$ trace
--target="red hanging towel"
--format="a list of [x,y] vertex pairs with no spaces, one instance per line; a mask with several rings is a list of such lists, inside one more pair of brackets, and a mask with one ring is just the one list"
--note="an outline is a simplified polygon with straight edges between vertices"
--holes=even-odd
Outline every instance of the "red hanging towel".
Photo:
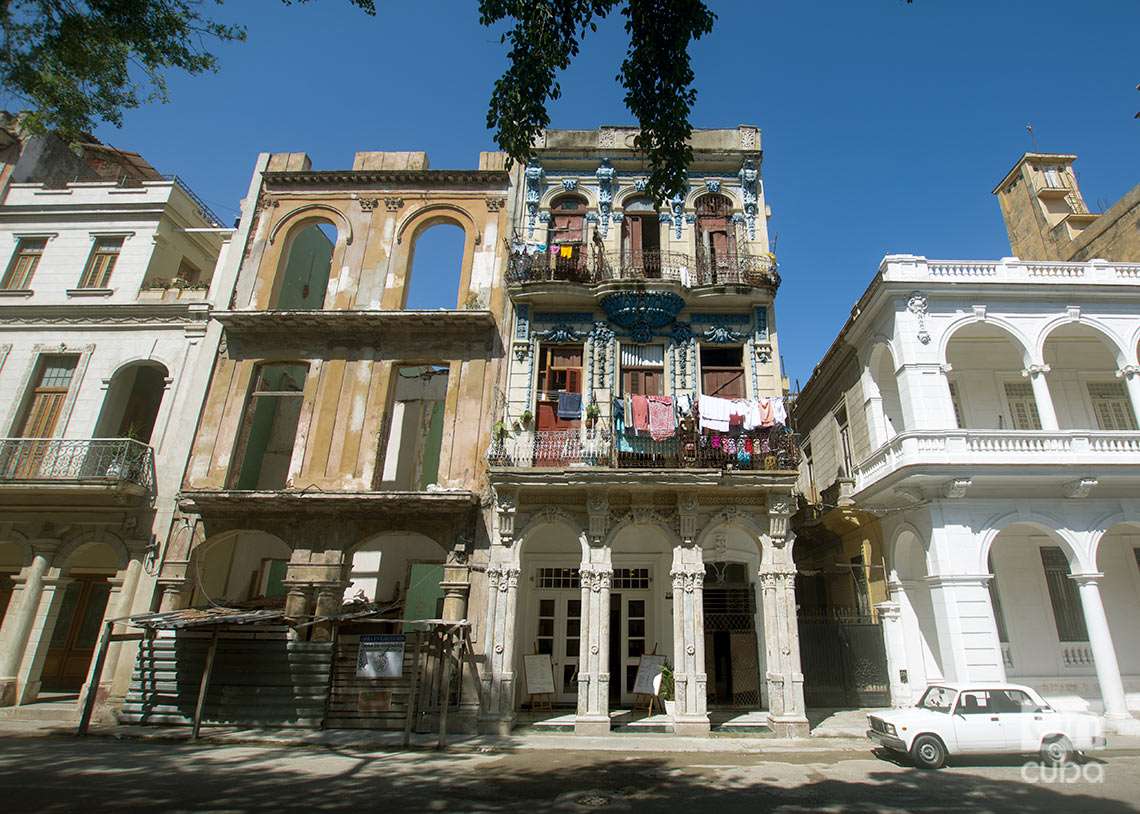
[[649,403],[647,397],[643,395],[631,395],[631,402],[633,418],[632,424],[635,430],[640,433],[649,431]]

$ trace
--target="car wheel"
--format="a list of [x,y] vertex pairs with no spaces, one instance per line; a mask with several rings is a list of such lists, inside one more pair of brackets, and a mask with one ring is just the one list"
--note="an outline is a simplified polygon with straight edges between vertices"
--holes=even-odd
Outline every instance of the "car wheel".
[[924,769],[939,769],[946,763],[946,749],[939,739],[931,735],[921,735],[913,742],[910,752],[915,765]]
[[1065,736],[1058,736],[1049,739],[1042,744],[1041,755],[1043,762],[1051,766],[1062,766],[1070,762],[1075,752],[1070,741]]

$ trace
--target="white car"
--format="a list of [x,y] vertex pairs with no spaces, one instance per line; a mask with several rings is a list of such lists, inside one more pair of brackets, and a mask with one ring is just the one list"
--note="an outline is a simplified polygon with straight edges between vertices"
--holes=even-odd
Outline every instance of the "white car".
[[915,707],[878,712],[868,715],[870,739],[893,751],[909,754],[917,766],[930,769],[941,768],[949,755],[1012,753],[1039,753],[1045,762],[1056,766],[1068,762],[1074,753],[1106,748],[1103,720],[1091,714],[1057,712],[1035,690],[1021,685],[997,683],[957,684],[946,683],[929,686]]

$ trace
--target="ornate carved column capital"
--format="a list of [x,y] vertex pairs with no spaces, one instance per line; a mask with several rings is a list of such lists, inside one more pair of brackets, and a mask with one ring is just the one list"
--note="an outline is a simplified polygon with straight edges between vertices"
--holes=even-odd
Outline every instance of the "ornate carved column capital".
[[1121,368],[1115,374],[1117,378],[1123,378],[1127,380],[1131,380],[1140,373],[1140,366],[1134,365],[1126,365]]
[[1047,364],[1031,364],[1021,371],[1022,378],[1035,378],[1051,372],[1051,366]]

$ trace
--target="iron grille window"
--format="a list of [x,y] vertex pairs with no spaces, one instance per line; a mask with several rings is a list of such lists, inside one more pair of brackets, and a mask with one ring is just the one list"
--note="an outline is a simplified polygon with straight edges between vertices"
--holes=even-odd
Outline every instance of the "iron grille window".
[[1067,558],[1060,547],[1042,547],[1040,551],[1044,572],[1053,610],[1058,637],[1061,642],[1087,642],[1088,636],[1077,586],[1070,577],[1070,568]]
[[537,587],[541,588],[562,589],[580,589],[580,568],[568,568],[544,567],[537,570]]
[[629,590],[646,589],[650,587],[649,568],[614,568],[613,587],[616,589],[625,589]]

